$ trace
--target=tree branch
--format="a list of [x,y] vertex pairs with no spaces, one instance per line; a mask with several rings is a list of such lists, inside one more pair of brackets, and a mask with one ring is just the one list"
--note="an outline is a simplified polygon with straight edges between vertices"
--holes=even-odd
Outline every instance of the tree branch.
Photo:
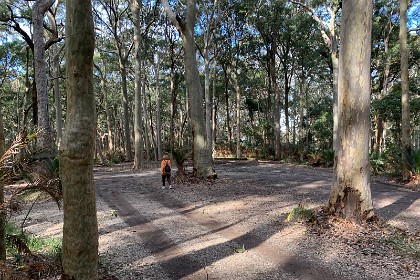
[[181,31],[181,26],[178,21],[177,19],[177,15],[175,14],[170,6],[168,1],[166,0],[161,0],[161,2],[163,6],[167,16],[170,20],[174,26],[176,26],[179,31]]
[[304,3],[294,0],[288,0],[292,3],[299,5],[304,8],[311,14],[312,18],[320,24],[320,25],[328,27],[328,24],[324,21],[319,18],[315,13],[315,12],[313,8],[309,6]]

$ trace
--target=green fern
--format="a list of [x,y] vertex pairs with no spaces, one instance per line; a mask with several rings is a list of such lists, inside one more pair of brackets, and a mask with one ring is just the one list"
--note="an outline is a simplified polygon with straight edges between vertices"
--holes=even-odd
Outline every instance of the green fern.
[[412,151],[412,165],[413,170],[416,174],[420,174],[420,150],[416,150],[418,151]]

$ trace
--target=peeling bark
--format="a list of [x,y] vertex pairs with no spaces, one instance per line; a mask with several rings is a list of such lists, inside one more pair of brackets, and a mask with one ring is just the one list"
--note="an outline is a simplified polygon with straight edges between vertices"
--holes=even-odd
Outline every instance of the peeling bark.
[[338,144],[335,156],[333,184],[328,206],[330,213],[339,215],[347,219],[370,219],[373,215],[373,206],[370,187],[369,145],[370,141],[370,67],[372,2],[367,3],[362,0],[343,2],[343,20],[340,37],[342,41],[339,64],[338,93]]

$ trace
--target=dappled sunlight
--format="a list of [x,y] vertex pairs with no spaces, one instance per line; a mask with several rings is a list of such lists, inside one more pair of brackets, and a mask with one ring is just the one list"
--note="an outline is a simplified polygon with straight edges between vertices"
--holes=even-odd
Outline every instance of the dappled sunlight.
[[[223,236],[212,234],[199,234],[196,238],[192,238],[184,242],[177,244],[180,250],[176,250],[175,251],[173,247],[169,247],[165,250],[160,253],[161,258],[158,260],[163,261],[169,261],[173,258],[188,255],[194,255],[194,252],[205,251],[209,248],[217,248],[228,241]],[[210,250],[209,251],[209,255],[211,255]]]
[[262,249],[267,250],[261,247],[271,248],[275,251],[276,250],[280,250],[287,254],[291,254],[292,255],[299,250],[299,246],[301,241],[303,240],[307,233],[306,229],[307,229],[305,225],[297,223],[291,223],[277,231],[266,240],[262,243],[255,247],[255,249]]
[[403,205],[403,210],[405,211],[401,211],[390,220],[389,223],[397,227],[402,228],[411,228],[411,230],[419,232],[420,228],[416,226],[418,222],[418,218],[420,215],[420,200],[418,199],[410,205]]
[[375,209],[380,208],[382,208],[393,204],[397,201],[403,196],[401,195],[393,195],[391,196],[379,198],[373,200],[374,207]]
[[313,182],[300,185],[299,184],[299,188],[306,189],[317,189],[321,187],[319,186],[325,185],[329,185],[329,182],[323,181],[315,181]]
[[157,168],[156,170],[152,170],[139,172],[128,172],[126,171],[118,173],[104,172],[96,172],[94,177],[96,178],[94,179],[114,179],[119,178],[138,177],[149,177],[152,175],[157,175],[159,174],[159,170]]
[[98,212],[97,218],[98,222],[98,230],[101,231],[109,231],[109,228],[113,228],[126,226],[123,222],[121,218],[117,217],[115,217],[119,214],[114,210],[110,210],[108,211],[104,211]]
[[35,232],[37,233],[37,237],[48,238],[62,238],[63,222],[56,223],[46,222],[42,222],[25,227],[25,229],[29,232]]
[[240,211],[247,210],[255,212],[260,210],[258,206],[266,204],[273,204],[273,208],[278,201],[279,201],[280,197],[274,196],[268,196],[250,195],[245,197],[240,200],[230,200],[219,202],[212,203],[207,205],[203,208],[203,213],[214,214],[220,214],[222,210],[226,214],[232,213],[232,211]]
[[244,201],[240,200],[228,200],[230,201],[225,201],[217,203],[213,203],[205,206],[204,208],[203,206],[202,212],[205,214],[220,214],[222,210],[224,213],[228,213],[232,211],[238,211],[252,208],[252,205]]
[[39,202],[35,204],[28,214],[28,211],[31,204],[29,202],[24,208],[24,210],[17,215],[12,217],[10,221],[15,224],[20,226],[25,218],[25,230],[29,233],[36,233],[36,236],[41,237],[61,237],[62,233],[63,223],[63,211],[59,209],[55,201],[46,201],[42,202]]
[[[257,276],[260,275],[264,275],[264,272],[268,270],[272,270],[276,268],[272,263],[265,260],[262,256],[258,254],[254,254],[249,251],[245,251],[244,253],[234,253],[233,248],[231,250],[231,254],[224,257],[216,261],[208,266],[209,274],[212,279],[224,279],[223,276],[230,275],[236,275],[237,279],[245,279],[249,274]],[[233,266],[230,264],[232,263],[236,264]]]
[[125,227],[117,230],[112,231],[105,233],[99,235],[99,254],[104,253],[110,250],[114,250],[116,245],[117,244],[121,243],[121,241],[125,238],[129,238],[132,234],[132,233],[129,228]]

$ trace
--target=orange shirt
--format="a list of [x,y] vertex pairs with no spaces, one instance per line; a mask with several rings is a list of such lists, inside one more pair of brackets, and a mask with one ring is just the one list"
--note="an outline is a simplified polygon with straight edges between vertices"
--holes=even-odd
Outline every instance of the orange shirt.
[[171,172],[167,173],[164,170],[167,162],[168,164],[171,168],[172,170],[172,165],[171,160],[167,159],[165,159],[161,161],[161,165],[160,170],[161,174],[171,174],[169,173]]

